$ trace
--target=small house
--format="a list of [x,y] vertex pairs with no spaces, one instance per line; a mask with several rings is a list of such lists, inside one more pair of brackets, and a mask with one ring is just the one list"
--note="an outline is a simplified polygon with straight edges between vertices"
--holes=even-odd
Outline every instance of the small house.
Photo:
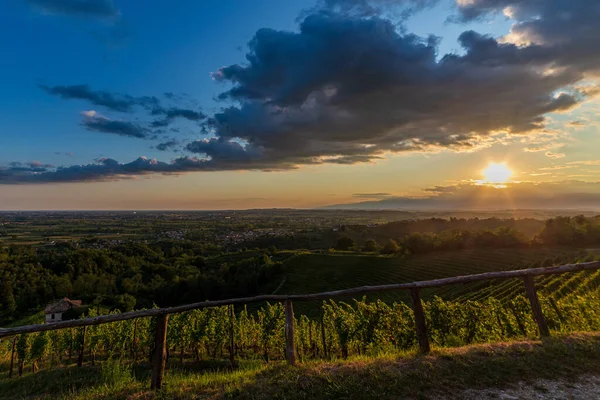
[[52,323],[62,321],[63,314],[69,310],[73,308],[79,308],[82,304],[82,300],[71,300],[65,297],[57,302],[51,304],[46,307],[44,312],[45,314],[45,323]]

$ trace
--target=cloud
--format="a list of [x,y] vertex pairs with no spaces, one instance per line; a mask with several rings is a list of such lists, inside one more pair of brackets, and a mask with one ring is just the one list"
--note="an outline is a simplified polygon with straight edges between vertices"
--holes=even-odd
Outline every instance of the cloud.
[[44,13],[65,15],[82,17],[105,19],[118,18],[121,14],[112,0],[26,0],[32,7]]
[[179,118],[188,119],[186,120],[198,122],[206,118],[206,115],[199,111],[189,109],[175,108],[162,108],[158,107],[152,110],[151,115],[163,115],[165,118],[153,121],[151,125],[153,127],[165,127],[169,125],[174,119]]
[[[246,63],[224,66],[212,74],[214,81],[226,83],[228,88],[217,97],[224,102],[234,102],[207,120],[207,128],[223,141],[239,140],[260,151],[260,161],[269,164],[313,164],[315,159],[336,162],[369,161],[390,153],[439,150],[470,151],[493,143],[495,135],[501,132],[511,135],[537,135],[547,124],[546,115],[555,112],[567,112],[597,93],[596,86],[584,83],[600,72],[600,37],[597,6],[593,2],[535,1],[530,8],[515,11],[513,31],[518,31],[531,22],[524,15],[542,16],[532,20],[543,28],[535,31],[536,40],[526,44],[503,41],[471,31],[464,31],[459,38],[463,54],[439,54],[439,38],[415,36],[377,12],[384,7],[369,8],[370,12],[356,12],[375,3],[358,1],[325,1],[328,5],[304,14],[296,32],[259,29],[250,42]],[[521,7],[522,0],[474,0],[463,4],[476,4],[467,10],[461,3],[458,8],[465,21],[508,6]],[[557,20],[553,12],[559,9],[568,12],[572,21],[559,24],[559,33],[545,28]],[[531,146],[528,151],[547,151]],[[258,160],[252,157],[249,167]],[[238,152],[242,158],[248,159],[246,154]]]
[[209,139],[197,140],[187,145],[185,150],[195,153],[205,154],[213,160],[218,160],[226,162],[250,162],[254,159],[260,157],[260,150],[247,145],[245,146],[236,141],[219,138],[211,138]]
[[379,193],[358,193],[352,194],[353,197],[360,198],[369,198],[371,199],[384,198],[392,196],[392,194],[388,193],[381,193],[377,192]]
[[[505,10],[514,21],[510,36],[497,39],[468,30],[459,35],[460,54],[439,54],[439,38],[416,36],[383,11],[393,1],[339,0],[322,0],[317,7],[303,14],[296,32],[260,28],[250,41],[245,63],[224,66],[212,74],[213,79],[226,85],[219,97],[223,105],[219,111],[206,119],[200,112],[176,106],[164,106],[156,97],[139,97],[91,89],[88,85],[40,87],[50,94],[67,99],[79,99],[115,112],[133,112],[137,107],[158,118],[147,127],[96,115],[84,117],[84,125],[92,130],[135,137],[147,135],[146,129],[165,127],[178,118],[199,122],[211,138],[186,143],[185,150],[201,157],[181,159],[178,172],[201,170],[285,170],[324,163],[347,164],[375,161],[392,153],[436,151],[472,151],[512,136],[529,137],[545,132],[548,113],[568,112],[599,92],[596,80],[600,73],[600,26],[597,22],[600,12],[597,2],[581,1],[468,0],[457,5],[459,21],[469,21]],[[433,2],[416,0],[395,2],[409,14]],[[102,171],[112,178],[130,175],[95,167],[94,179],[103,179]],[[551,158],[562,157],[543,145],[527,147],[526,151],[544,151]],[[140,174],[153,173],[157,167],[138,170]],[[49,172],[44,179],[60,176],[57,170]],[[42,179],[27,176],[24,180]]]
[[[91,89],[89,85],[47,86],[40,83],[39,87],[49,94],[65,99],[75,99],[87,101],[93,105],[103,107],[111,111],[126,113],[133,113],[136,109],[140,109],[148,113],[152,116],[162,116],[163,118],[154,121],[148,125],[148,129],[153,128],[163,128],[168,126],[173,123],[176,119],[184,119],[195,122],[199,122],[206,118],[202,111],[179,107],[167,107],[163,106],[158,98],[153,96],[145,96],[137,97],[126,94],[115,93],[107,91]],[[138,124],[128,123],[118,123],[114,122],[110,128],[111,134],[115,130],[121,130],[131,132],[135,124],[141,129]],[[139,128],[137,133],[133,135],[129,134],[123,136],[130,136],[141,137]],[[165,96],[170,100],[178,100],[173,96]],[[100,129],[91,129],[105,132],[103,125]],[[125,124],[129,125],[127,128]]]
[[545,151],[556,148],[563,147],[564,145],[565,144],[557,143],[550,142],[548,143],[540,144],[533,146],[528,146],[524,148],[525,153],[526,152],[538,152]]
[[87,130],[97,132],[114,134],[122,136],[145,139],[149,137],[149,132],[147,129],[136,123],[116,120],[112,120],[98,114],[93,110],[82,112],[83,117],[82,124]]
[[38,86],[47,93],[65,99],[74,99],[85,100],[94,105],[101,106],[114,111],[121,112],[132,112],[135,106],[141,106],[145,108],[153,108],[158,106],[159,100],[154,97],[137,97],[104,91],[99,91],[93,90],[87,85],[47,86],[40,83]]
[[426,188],[422,191],[440,194],[448,193],[452,193],[456,191],[457,190],[457,186],[451,185],[447,185],[449,186],[435,186],[430,188]]
[[209,166],[207,161],[193,158],[178,158],[168,163],[144,157],[140,157],[134,161],[122,164],[113,159],[103,158],[94,163],[85,165],[74,165],[66,167],[59,167],[52,170],[43,169],[37,170],[30,168],[20,168],[11,166],[0,169],[0,184],[56,183],[67,182],[82,182],[124,179],[142,175],[159,173],[166,174],[177,174],[188,171],[204,170]]
[[178,145],[178,141],[174,140],[168,140],[168,141],[160,143],[157,146],[156,144],[156,149],[162,151],[166,151]]
[[600,165],[600,160],[585,160],[583,161],[576,161],[570,162],[567,164],[574,165],[584,165],[593,166]]
[[556,159],[565,157],[565,154],[563,153],[556,153],[548,151],[548,152],[545,153],[546,156],[553,159]]
[[539,168],[539,170],[548,171],[559,170],[576,168],[576,166],[572,165],[557,165],[555,166]]
[[455,185],[453,189],[445,193],[436,193],[423,197],[396,196],[377,201],[371,201],[349,204],[330,205],[326,208],[343,209],[393,209],[416,210],[489,210],[532,209],[563,209],[600,210],[600,182],[587,182],[568,180],[569,181],[534,183],[527,182],[519,183],[510,183],[506,189],[500,189],[484,185],[462,184]]

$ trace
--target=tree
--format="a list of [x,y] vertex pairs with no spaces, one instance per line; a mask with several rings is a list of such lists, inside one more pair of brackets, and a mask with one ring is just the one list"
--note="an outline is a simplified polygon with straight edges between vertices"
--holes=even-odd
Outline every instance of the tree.
[[334,248],[337,250],[341,250],[344,251],[349,250],[354,247],[356,246],[356,245],[355,241],[351,238],[347,236],[343,236],[338,239],[338,240]]
[[16,310],[16,304],[11,283],[7,280],[2,283],[2,285],[0,288],[0,309],[4,311],[3,313],[7,316],[11,316]]
[[376,252],[379,250],[379,246],[377,242],[375,240],[371,239],[370,239],[365,242],[362,250],[365,252]]
[[123,295],[118,295],[114,297],[116,307],[123,312],[133,311],[135,307],[136,303],[136,298],[133,296],[129,294],[121,294]]
[[383,247],[381,250],[382,255],[383,254],[395,254],[399,252],[400,248],[396,242],[392,239],[390,239]]

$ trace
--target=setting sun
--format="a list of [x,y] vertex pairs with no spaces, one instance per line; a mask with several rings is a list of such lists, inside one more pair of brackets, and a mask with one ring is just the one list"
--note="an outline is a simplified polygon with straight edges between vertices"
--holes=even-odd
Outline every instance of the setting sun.
[[505,163],[491,163],[485,170],[481,171],[485,178],[485,182],[490,183],[504,183],[508,181],[512,174],[512,171],[507,167]]

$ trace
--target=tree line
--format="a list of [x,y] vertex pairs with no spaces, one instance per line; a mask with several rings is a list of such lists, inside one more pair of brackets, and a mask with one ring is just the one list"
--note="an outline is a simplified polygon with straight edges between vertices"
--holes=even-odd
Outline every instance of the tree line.
[[160,242],[149,244],[131,242],[113,248],[99,249],[83,249],[70,246],[61,246],[50,248],[36,248],[29,246],[11,246],[0,249],[0,325],[41,310],[52,300],[64,297],[79,299],[89,307],[127,311],[137,308],[149,308],[154,305],[167,306],[216,299],[255,295],[281,274],[281,262],[273,262],[268,251],[259,252],[235,253],[228,257],[214,258],[214,248],[191,242]]
[[[528,238],[524,233],[508,225],[498,227],[494,229],[470,230],[460,229],[442,230],[438,232],[412,232],[401,236],[378,241],[374,239],[367,239],[361,244],[347,233],[352,232],[352,228],[346,228],[338,238],[332,249],[343,251],[349,251],[378,252],[382,254],[406,254],[427,253],[435,251],[488,248],[507,248],[541,246],[600,246],[600,216],[593,217],[577,216],[575,217],[556,217],[544,221],[539,231],[532,238]],[[435,220],[433,225],[442,226],[446,225]],[[381,229],[387,231],[387,226]],[[428,224],[433,223],[429,219]],[[399,223],[390,223],[396,225]]]

